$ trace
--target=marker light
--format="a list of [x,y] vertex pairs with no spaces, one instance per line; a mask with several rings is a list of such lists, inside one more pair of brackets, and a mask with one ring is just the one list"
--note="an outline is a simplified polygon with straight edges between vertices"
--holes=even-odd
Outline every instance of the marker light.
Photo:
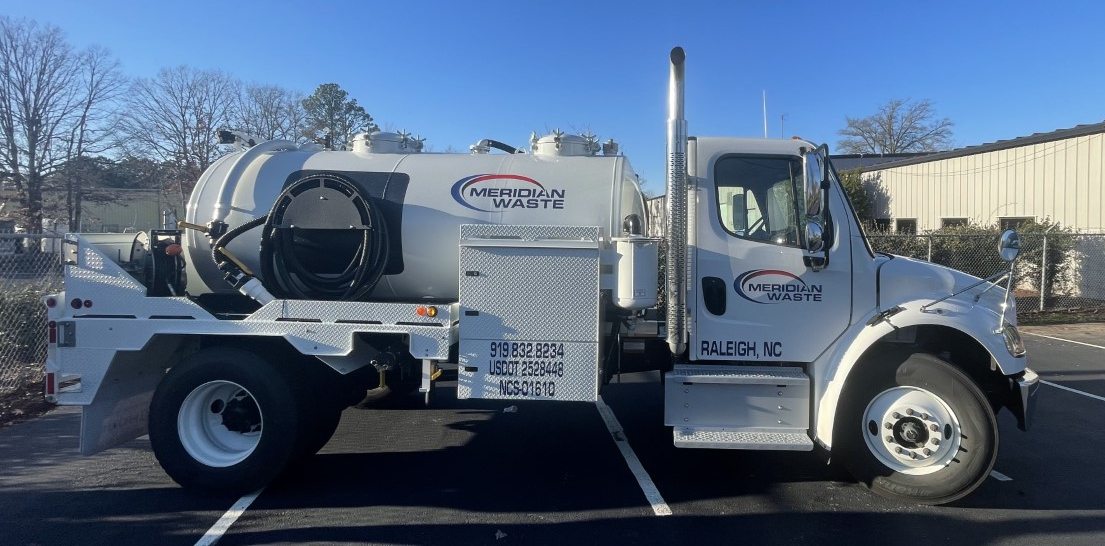
[[93,303],[91,300],[84,300],[83,302],[83,306],[86,308],[88,308],[92,307]]
[[438,312],[438,311],[435,306],[431,306],[426,309],[427,316],[428,316],[432,318],[437,316]]
[[48,324],[48,340],[50,344],[57,344],[57,323],[54,321],[50,321]]
[[415,311],[418,316],[426,316],[428,312],[426,307],[422,306],[419,306]]
[[55,308],[57,304],[57,300],[56,299],[51,297],[52,298],[47,298],[46,303],[47,307],[50,308]]
[[1001,332],[1003,335],[1008,352],[1015,357],[1023,357],[1026,353],[1026,349],[1017,327],[1007,322],[1004,322]]
[[82,300],[79,298],[75,298],[70,302],[70,306],[74,309],[80,309],[82,305]]

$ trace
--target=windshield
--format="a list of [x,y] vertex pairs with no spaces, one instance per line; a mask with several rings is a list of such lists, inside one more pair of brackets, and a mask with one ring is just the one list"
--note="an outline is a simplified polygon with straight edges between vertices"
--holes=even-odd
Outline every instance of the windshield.
[[859,231],[859,235],[866,249],[868,254],[871,258],[875,258],[875,252],[866,235],[863,225],[854,209],[846,192],[840,182],[836,172],[835,167],[826,156],[825,159],[828,163],[829,167],[828,171],[833,184],[835,184],[845,196],[844,201],[849,212],[856,226]]

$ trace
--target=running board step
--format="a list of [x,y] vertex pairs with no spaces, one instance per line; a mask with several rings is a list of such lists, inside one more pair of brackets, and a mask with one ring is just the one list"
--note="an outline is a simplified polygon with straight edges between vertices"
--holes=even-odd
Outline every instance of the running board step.
[[681,448],[728,449],[797,451],[813,451],[814,444],[807,434],[801,431],[790,430],[780,431],[745,431],[714,428],[674,427],[674,446]]
[[800,368],[788,367],[756,367],[709,365],[702,366],[676,365],[673,370],[668,374],[667,381],[698,383],[759,385],[806,385],[809,381],[808,377]]
[[766,442],[772,445],[777,439],[772,435],[765,440],[731,436],[731,432],[805,433],[810,427],[810,380],[801,368],[736,366],[726,365],[678,365],[665,376],[665,425],[680,428],[707,431],[726,431],[716,438],[709,434],[707,442],[756,446]]

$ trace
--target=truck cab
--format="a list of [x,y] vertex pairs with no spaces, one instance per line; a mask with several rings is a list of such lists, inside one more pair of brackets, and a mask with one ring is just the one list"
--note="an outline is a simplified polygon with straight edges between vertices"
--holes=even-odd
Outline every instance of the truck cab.
[[813,144],[799,140],[699,138],[689,140],[689,179],[695,181],[690,263],[696,280],[687,286],[693,293],[694,310],[689,347],[693,361],[811,362],[853,323],[853,307],[872,307],[876,258],[867,247],[847,202],[836,188],[835,174],[828,170],[830,191],[821,190],[822,155]]
[[[873,252],[828,157],[827,148],[800,139],[686,138],[685,311],[668,315],[669,333],[680,330],[677,320],[684,319],[686,351],[665,375],[665,424],[672,426],[675,446],[695,448],[812,450],[816,444],[830,451],[862,481],[882,495],[928,503],[950,502],[970,492],[987,476],[996,456],[996,409],[1010,408],[1023,429],[1028,425],[1037,378],[1028,366],[1016,326],[1015,301],[993,284],[938,265]],[[1008,233],[1001,244],[1015,259],[1016,235]]]

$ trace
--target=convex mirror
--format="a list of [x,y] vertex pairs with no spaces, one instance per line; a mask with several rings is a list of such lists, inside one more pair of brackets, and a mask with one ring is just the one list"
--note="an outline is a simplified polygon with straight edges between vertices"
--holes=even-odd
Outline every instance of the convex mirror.
[[1021,238],[1015,230],[1010,229],[1003,232],[1000,237],[998,250],[1002,261],[1011,262],[1015,260],[1019,254],[1021,249]]

